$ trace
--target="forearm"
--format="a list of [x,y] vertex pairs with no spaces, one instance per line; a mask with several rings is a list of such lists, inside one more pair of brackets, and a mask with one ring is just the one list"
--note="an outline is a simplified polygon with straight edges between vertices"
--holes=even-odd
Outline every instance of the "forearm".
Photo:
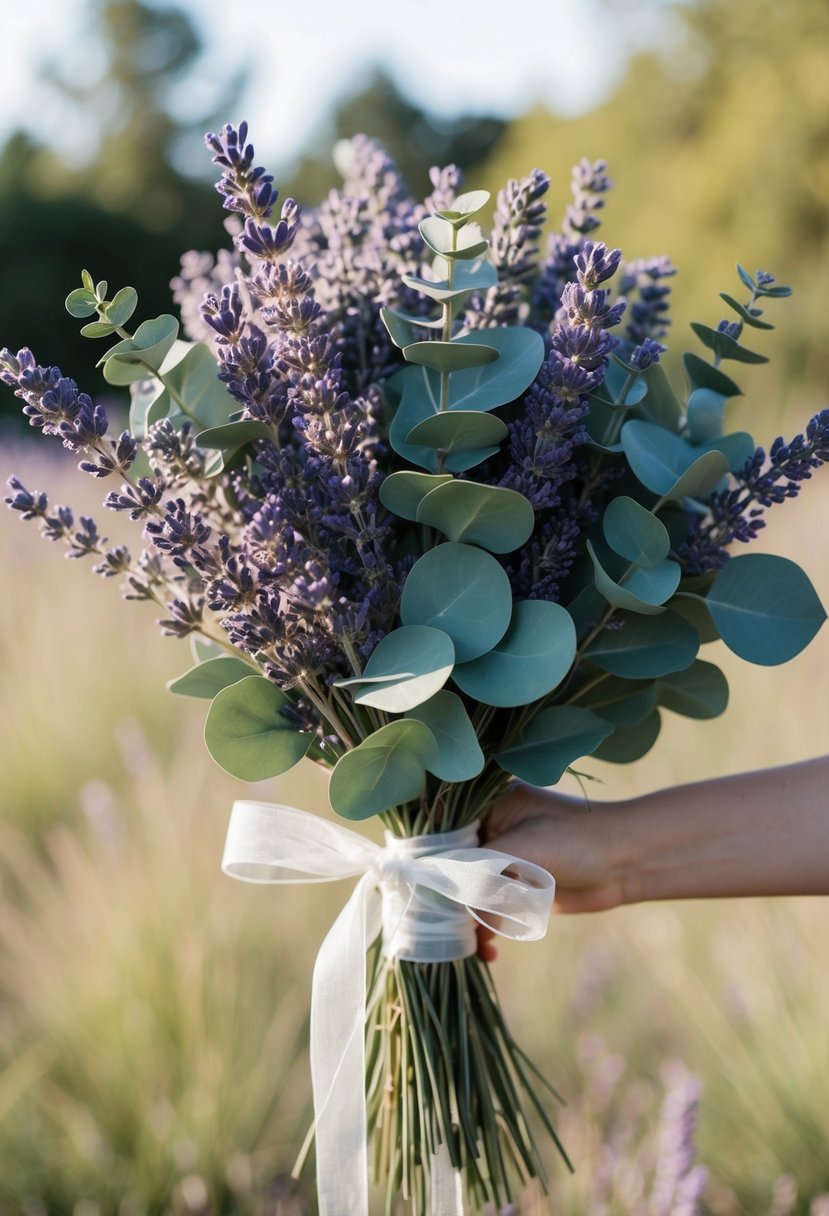
[[829,756],[795,765],[682,786],[641,797],[622,805],[601,808],[601,817],[612,816],[612,865],[619,874],[624,903],[662,899],[752,895],[829,894]]

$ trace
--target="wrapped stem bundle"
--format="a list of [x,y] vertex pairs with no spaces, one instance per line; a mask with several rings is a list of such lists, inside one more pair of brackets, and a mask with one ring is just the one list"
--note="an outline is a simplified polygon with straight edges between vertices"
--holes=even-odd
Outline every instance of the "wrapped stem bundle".
[[312,1041],[321,1212],[367,1212],[366,1166],[385,1182],[389,1209],[401,1193],[417,1214],[462,1211],[463,1190],[475,1205],[511,1203],[527,1178],[545,1179],[544,1152],[533,1139],[538,1121],[556,1138],[542,1082],[506,1028],[487,969],[475,956],[475,919],[519,939],[541,936],[554,885],[547,873],[481,847],[488,812],[515,779],[552,786],[584,756],[624,764],[654,746],[665,710],[705,719],[726,709],[725,676],[698,651],[716,637],[750,663],[781,664],[806,646],[826,616],[806,574],[785,557],[730,554],[729,546],[756,536],[766,508],[793,496],[829,454],[829,410],[816,415],[795,439],[766,451],[724,425],[728,401],[741,391],[721,364],[766,361],[741,343],[745,329],[770,330],[764,306],[790,290],[739,268],[745,301],[723,294],[733,319],[694,329],[708,356],[686,353],[687,390],[677,395],[661,368],[671,267],[665,259],[629,262],[593,238],[608,181],[603,163],[575,167],[573,205],[541,256],[547,177],[538,171],[500,192],[489,242],[478,223],[489,196],[460,190],[457,169],[433,170],[431,198],[414,202],[382,149],[362,138],[339,150],[346,185],[305,218],[289,198],[276,219],[273,180],[256,164],[244,125],[209,136],[234,244],[217,258],[188,254],[174,286],[189,341],[172,314],[126,329],[138,300],[129,286],[114,293],[87,273],[66,304],[90,338],[118,337],[101,359],[106,382],[131,388],[130,428],[111,437],[104,408],[28,351],[0,351],[0,377],[22,397],[31,423],[79,454],[83,471],[122,482],[104,502],[142,525],[144,549],[109,548],[94,523],[12,479],[9,505],[78,557],[97,554],[97,573],[124,577],[127,597],[164,605],[163,632],[193,641],[196,665],[171,684],[171,692],[210,700],[204,739],[216,762],[243,781],[270,779],[306,757],[330,769],[330,806],[350,822],[380,816],[388,835],[384,850],[348,830],[289,809],[240,801],[234,810],[224,868],[252,882],[358,877],[356,890],[323,946],[315,975]]

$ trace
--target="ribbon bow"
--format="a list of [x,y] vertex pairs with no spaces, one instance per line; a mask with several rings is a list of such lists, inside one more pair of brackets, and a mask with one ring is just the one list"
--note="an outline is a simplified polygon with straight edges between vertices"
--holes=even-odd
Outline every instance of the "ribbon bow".
[[[418,897],[418,891],[443,897],[431,903],[445,906],[448,901],[503,936],[516,940],[537,940],[545,935],[555,887],[553,877],[543,868],[500,852],[468,845],[470,829],[402,840],[388,836],[385,848],[333,822],[291,807],[239,800],[233,806],[221,869],[229,876],[255,883],[323,882],[358,876],[359,881],[321,946],[313,973],[310,1034],[310,1053],[316,1132],[317,1184],[320,1216],[368,1216],[367,1116],[365,1106],[365,1055],[366,951],[383,929],[386,951],[413,958],[394,947],[400,923],[382,925],[382,889],[408,887],[409,902],[394,914],[400,919]],[[448,1196],[433,1207],[433,1216],[449,1216],[460,1211],[457,1182],[447,1187],[446,1160],[438,1165],[437,1191]],[[474,932],[470,943],[450,957],[463,957],[475,951]],[[426,935],[434,940],[433,925]]]

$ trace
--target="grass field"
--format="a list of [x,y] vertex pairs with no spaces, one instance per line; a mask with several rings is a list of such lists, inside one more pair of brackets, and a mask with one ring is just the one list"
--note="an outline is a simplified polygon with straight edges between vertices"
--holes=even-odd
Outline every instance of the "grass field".
[[[286,1179],[310,1112],[305,1044],[310,973],[317,946],[348,892],[345,886],[267,889],[230,882],[218,870],[228,809],[243,788],[216,768],[200,742],[203,706],[167,695],[163,682],[190,665],[185,645],[158,637],[150,607],[120,603],[117,591],[3,511],[0,526],[5,591],[0,611],[0,1212],[107,1214],[311,1211],[309,1183],[294,1191]],[[793,899],[629,908],[595,917],[555,919],[544,943],[504,946],[495,973],[513,1024],[528,1049],[569,1099],[559,1123],[578,1172],[571,1179],[550,1155],[557,1216],[647,1216],[827,1214],[829,1185],[829,981],[826,901]],[[614,798],[680,781],[800,759],[825,751],[829,734],[829,629],[784,669],[750,668],[714,650],[733,683],[727,716],[709,724],[669,718],[653,755],[627,769],[584,763],[603,782],[598,797]],[[829,604],[829,477],[824,472],[797,502],[776,508],[760,547],[798,559]],[[55,498],[92,511],[106,530],[91,481],[39,462],[29,448],[1,453],[3,474],[16,470],[32,488],[61,485]],[[323,776],[310,766],[259,787],[256,795],[327,813]],[[529,1194],[526,1212],[548,1210]],[[696,1148],[690,1132],[698,1104]]]

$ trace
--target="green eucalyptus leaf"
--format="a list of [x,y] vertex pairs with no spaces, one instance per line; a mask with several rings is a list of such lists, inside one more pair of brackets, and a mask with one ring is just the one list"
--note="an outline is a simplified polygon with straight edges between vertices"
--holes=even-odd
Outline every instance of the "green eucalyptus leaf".
[[68,313],[75,318],[80,319],[97,314],[97,300],[93,291],[85,287],[75,289],[68,294],[65,301],[65,307]]
[[168,690],[174,694],[200,698],[211,699],[224,688],[254,674],[249,663],[231,656],[209,658],[167,684]]
[[451,223],[436,213],[422,220],[419,225],[419,231],[423,240],[432,251],[448,259],[474,260],[484,254],[488,247],[488,243],[483,237],[479,226],[473,222],[462,227]]
[[728,682],[722,671],[714,664],[701,660],[696,660],[687,669],[664,676],[655,683],[656,693],[660,705],[676,713],[695,719],[710,719],[721,715],[727,707],[729,696]]
[[635,726],[651,713],[657,704],[657,686],[655,681],[630,680],[610,675],[606,676],[577,698],[579,705],[592,711],[615,726]]
[[428,626],[447,633],[454,644],[456,662],[464,663],[486,653],[503,637],[510,623],[512,608],[512,594],[508,576],[497,560],[480,549],[469,545],[447,542],[428,551],[415,563],[404,584],[399,613],[404,625]]
[[699,649],[699,636],[690,624],[670,608],[658,616],[648,617],[638,614],[622,612],[617,613],[614,623],[616,627],[604,629],[586,650],[585,657],[604,670],[629,679],[647,679],[656,678],[688,667],[693,661]]
[[[225,426],[238,406],[218,377],[218,365],[210,348],[204,343],[185,343],[183,355],[179,356],[179,346],[171,355],[160,368],[166,385],[185,403],[188,418],[196,424],[200,433],[199,442],[202,447],[201,435],[206,430]],[[148,417],[148,425],[157,419],[179,411],[179,407],[169,391],[164,391]]]
[[528,540],[534,528],[535,516],[532,506],[523,494],[507,488],[482,485],[469,481],[453,480],[431,491],[420,503],[417,514],[417,521],[438,529],[452,541],[472,543],[496,553],[512,552]]
[[282,711],[290,702],[289,698],[264,677],[251,675],[226,687],[213,698],[205,725],[205,742],[212,757],[226,771],[245,781],[258,781],[281,774],[295,765],[307,752],[314,738],[311,732],[299,733]]
[[604,385],[605,391],[612,404],[619,406],[631,407],[641,402],[648,392],[648,385],[641,372],[637,369],[630,368],[614,355],[609,360],[605,376]]
[[406,717],[424,723],[430,730],[437,744],[438,754],[437,763],[429,763],[425,766],[441,780],[456,782],[471,780],[483,770],[485,759],[480,747],[474,728],[461,699],[456,694],[443,689],[414,709],[407,712]]
[[441,315],[435,320],[404,315],[395,310],[384,307],[380,309],[381,319],[393,343],[399,348],[403,348],[418,341],[416,326],[428,328],[442,328],[443,320]]
[[730,397],[742,395],[742,391],[736,383],[718,368],[714,367],[694,353],[690,352],[683,355],[683,362],[692,388],[710,388],[726,397]]
[[487,705],[511,707],[529,704],[552,691],[564,680],[576,655],[576,631],[572,618],[561,605],[541,600],[515,602],[509,628],[495,647],[473,661],[459,664],[453,672],[453,678],[461,691]]
[[[486,345],[497,350],[500,356],[493,366],[477,367],[456,372],[449,378],[449,408],[453,410],[490,410],[514,400],[526,390],[535,378],[544,359],[544,342],[536,331],[522,327],[502,327],[486,330]],[[437,413],[440,397],[440,381],[436,373],[427,370],[426,375]],[[478,343],[478,332],[454,339],[453,345]]]
[[127,286],[118,291],[111,302],[107,304],[104,311],[107,320],[116,327],[121,327],[128,321],[135,311],[138,301],[137,291],[132,286]]
[[762,315],[761,310],[750,309],[744,305],[740,303],[733,297],[721,291],[720,296],[741,318],[747,325],[764,330],[771,330],[775,327],[770,323],[759,320],[759,315]]
[[722,436],[724,408],[728,398],[712,389],[703,387],[696,389],[690,394],[687,405],[687,433],[689,441],[695,445],[703,445]]
[[416,521],[418,507],[423,498],[437,487],[453,480],[451,474],[430,474],[411,471],[400,471],[391,474],[385,478],[380,487],[379,494],[380,500],[386,509],[404,519]]
[[661,363],[655,363],[641,373],[647,388],[647,393],[635,412],[672,431],[678,431],[682,412],[680,404],[669,382]]
[[179,323],[172,315],[164,314],[158,317],[144,322],[139,326],[132,338],[121,341],[107,351],[102,360],[104,379],[111,384],[121,386],[127,385],[136,380],[145,379],[149,373],[158,371],[178,335]]
[[606,541],[617,554],[638,565],[652,566],[660,564],[667,557],[671,547],[670,537],[667,530],[661,521],[637,501],[627,496],[620,495],[611,500],[603,515],[603,529]]
[[750,435],[743,433],[725,436],[702,445],[693,446],[680,437],[654,424],[640,420],[630,420],[622,426],[621,441],[630,466],[638,480],[654,493],[666,498],[699,497],[711,492],[729,468],[740,468],[754,451],[754,444]]
[[494,414],[468,410],[452,410],[431,415],[411,430],[406,438],[407,443],[432,447],[439,449],[450,455],[458,452],[465,453],[485,451],[489,453],[498,450],[498,446],[508,433],[507,425]]
[[193,633],[190,637],[190,648],[193,659],[197,663],[204,663],[212,659],[227,656],[227,651],[216,643]]
[[450,208],[439,210],[436,214],[450,223],[455,227],[461,227],[486,206],[491,196],[487,190],[477,190],[463,193],[456,198]]
[[671,608],[676,611],[694,627],[699,635],[702,645],[721,639],[719,633],[704,600],[698,599],[695,593],[686,593],[684,589],[688,584],[689,580],[683,580],[678,591],[671,604]]
[[758,364],[770,362],[768,357],[749,350],[741,346],[738,341],[725,332],[710,327],[696,322],[691,322],[691,328],[706,347],[712,350],[719,359],[728,359],[748,364]]
[[432,697],[446,682],[452,671],[455,659],[455,649],[449,635],[441,629],[418,624],[405,624],[381,639],[370,657],[362,674],[353,678],[336,681],[336,686],[352,688],[355,702],[394,713],[404,713]]
[[592,543],[587,541],[587,549],[594,566],[594,580],[596,588],[612,607],[652,616],[666,611],[663,606],[677,588],[681,574],[679,564],[668,561],[642,569],[632,568],[622,581],[615,581],[601,564]]
[[80,331],[82,336],[94,339],[107,337],[115,332],[115,326],[109,322],[105,321],[94,321],[83,326]]
[[439,748],[427,725],[412,719],[403,719],[384,726],[341,757],[332,772],[329,784],[329,800],[336,813],[350,820],[362,820],[421,796],[425,789],[426,768],[439,764]]
[[82,283],[84,288],[94,295],[94,281],[89,271],[84,268],[81,272]]
[[498,283],[498,275],[496,269],[487,259],[482,258],[470,263],[462,262],[456,265],[452,285],[445,279],[428,280],[412,275],[401,275],[401,281],[407,286],[440,303],[457,298],[471,291],[482,292]]
[[736,267],[737,272],[742,282],[753,295],[756,290],[756,286],[753,276],[751,276],[747,270],[738,263]]
[[661,718],[658,710],[654,710],[634,726],[617,726],[609,737],[601,743],[594,753],[594,758],[605,762],[621,764],[630,763],[642,758],[655,744],[661,729]]
[[524,728],[518,741],[494,756],[501,767],[523,781],[536,786],[550,786],[556,784],[570,765],[579,758],[593,753],[596,748],[613,730],[613,726],[587,709],[567,706],[549,708],[535,715]]
[[95,289],[95,293],[99,302],[103,302],[106,298],[108,287],[108,283],[105,279],[96,284]]
[[739,657],[759,665],[778,665],[794,657],[808,645],[827,616],[809,578],[796,563],[788,559],[767,554],[748,554],[731,558],[717,575],[705,600],[706,605],[723,641]]
[[241,420],[203,430],[195,437],[199,447],[218,449],[224,451],[235,451],[249,443],[259,439],[267,439],[275,443],[276,433],[272,426],[262,420]]
[[499,357],[499,351],[493,347],[479,342],[463,342],[459,339],[451,341],[434,340],[415,342],[403,348],[403,355],[408,362],[432,369],[442,373],[450,373],[482,366],[496,361]]

